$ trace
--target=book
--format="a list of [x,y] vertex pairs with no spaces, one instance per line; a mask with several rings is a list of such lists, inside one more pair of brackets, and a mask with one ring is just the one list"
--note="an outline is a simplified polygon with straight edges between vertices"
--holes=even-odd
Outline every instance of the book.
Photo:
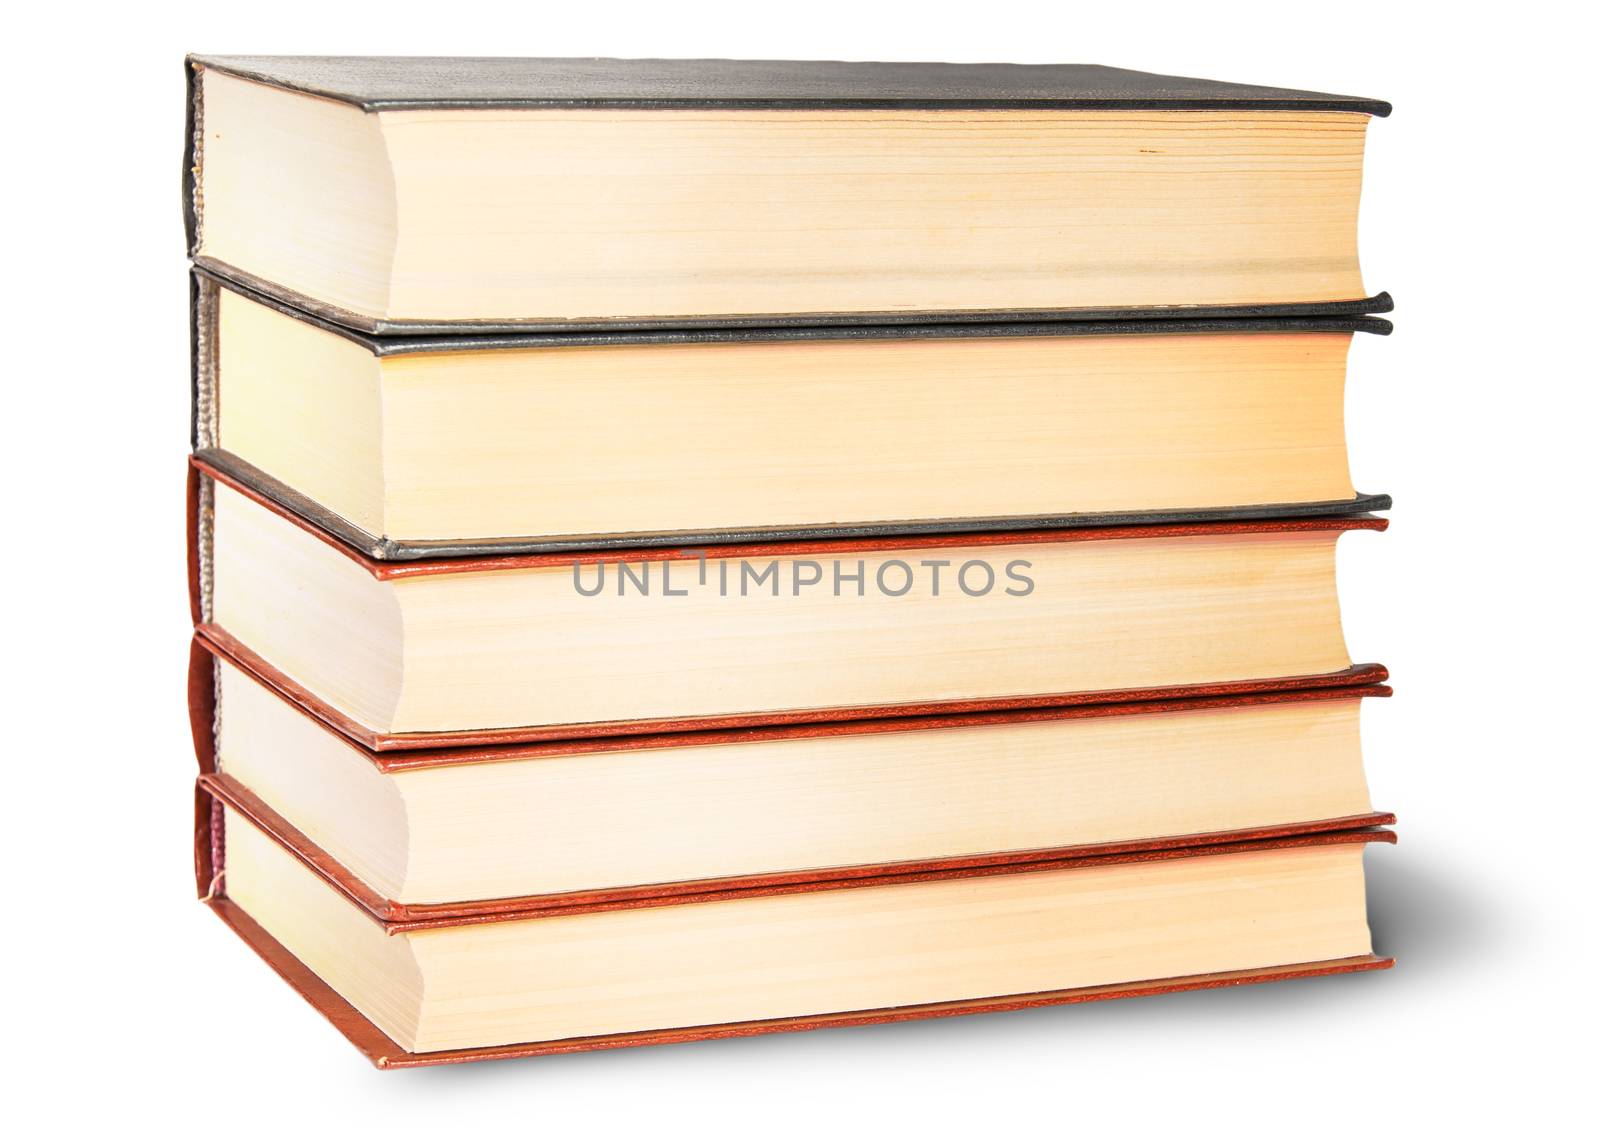
[[740,888],[688,896],[396,921],[375,916],[332,870],[286,847],[222,792],[197,791],[196,869],[200,894],[231,927],[381,1068],[499,1058],[1009,1009],[1387,967],[1392,961],[1371,954],[1361,856],[1366,844],[1394,840],[1389,830],[1333,831],[1222,844],[770,887]]
[[1334,571],[1334,544],[1348,531],[1382,530],[1385,519],[1362,516],[624,551],[379,563],[198,461],[193,464],[191,556],[195,615],[201,632],[360,743],[372,748],[427,747],[1137,699],[1176,692],[1243,692],[1347,683],[1353,667],[1340,627]]
[[314,852],[347,873],[340,879],[386,920],[459,912],[461,903],[494,901],[500,910],[880,874],[1151,849],[1152,838],[1186,846],[1392,822],[1371,807],[1361,762],[1358,709],[1362,698],[1390,694],[1381,682],[1311,690],[705,732],[583,739],[487,748],[373,752],[348,740],[223,651],[202,641],[195,644],[193,725],[204,782],[304,854]]
[[380,559],[813,538],[1356,513],[1388,508],[1388,498],[1358,494],[1350,478],[1343,423],[1345,361],[1354,332],[1390,329],[1380,317],[1325,317],[759,329],[448,338],[363,336],[202,273],[196,283],[195,448],[207,462]]
[[1364,136],[1369,119],[1389,112],[1383,101],[1076,65],[213,56],[192,56],[184,202],[196,263],[357,330],[395,332],[897,321],[913,315],[958,321],[1002,317],[1122,317],[1178,307],[1186,314],[1363,312],[1388,306],[1364,289],[1355,246]]

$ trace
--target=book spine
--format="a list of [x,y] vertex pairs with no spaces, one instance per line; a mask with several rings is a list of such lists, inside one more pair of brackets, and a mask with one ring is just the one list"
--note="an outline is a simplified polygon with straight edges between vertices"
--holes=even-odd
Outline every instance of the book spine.
[[190,278],[190,388],[191,398],[190,441],[194,452],[210,450],[216,446],[218,426],[218,285],[212,281],[192,272]]
[[199,78],[200,67],[192,58],[186,58],[184,62],[186,104],[182,181],[182,208],[188,254],[192,256],[198,252],[201,232],[201,189],[200,172],[203,144],[203,111]]
[[190,464],[187,468],[186,505],[186,564],[189,603],[192,622],[197,629],[210,621],[212,567],[211,555],[214,495],[212,481],[207,475]]
[[221,893],[220,875],[223,870],[223,806],[213,797],[203,778],[214,774],[216,765],[217,715],[216,663],[213,654],[197,641],[191,641],[187,681],[187,700],[192,738],[200,773],[195,786],[195,814],[193,840],[197,894],[204,901]]

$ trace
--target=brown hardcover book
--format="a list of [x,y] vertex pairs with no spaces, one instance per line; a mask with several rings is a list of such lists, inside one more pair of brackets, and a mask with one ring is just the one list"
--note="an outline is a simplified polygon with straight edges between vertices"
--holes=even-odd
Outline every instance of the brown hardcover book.
[[391,920],[449,916],[473,902],[506,912],[943,868],[1009,864],[1172,845],[1185,846],[1388,823],[1371,805],[1360,759],[1360,699],[1390,693],[1381,683],[1297,691],[560,741],[491,747],[375,752],[358,745],[275,689],[249,667],[201,637],[194,646],[190,703],[203,784],[303,857],[313,855],[374,913]]
[[1370,954],[1361,859],[1364,844],[1394,840],[1387,829],[1344,830],[1013,863],[504,910],[499,904],[459,905],[454,915],[387,920],[347,871],[294,835],[285,836],[229,787],[204,779],[197,789],[196,864],[198,891],[218,915],[379,1067],[391,1067],[523,1056],[983,1012],[1382,968],[1392,961]]
[[1371,669],[1352,665],[1339,625],[1333,546],[1345,532],[1384,529],[1386,521],[1366,516],[788,543],[380,563],[196,459],[191,560],[196,621],[209,640],[368,748],[414,748],[1031,707],[1304,688],[1371,681]]
[[1079,65],[717,61],[193,56],[184,205],[196,261],[355,329],[379,332],[485,331],[1148,316],[1165,310],[1204,314],[1359,313],[1388,304],[1364,288],[1355,247],[1363,148],[1369,117],[1389,113],[1383,101]]

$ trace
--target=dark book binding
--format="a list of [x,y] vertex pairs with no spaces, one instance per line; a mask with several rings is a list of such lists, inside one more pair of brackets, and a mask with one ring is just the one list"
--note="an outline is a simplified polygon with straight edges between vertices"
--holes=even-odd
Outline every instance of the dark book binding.
[[1096,321],[928,322],[926,316],[906,315],[900,323],[873,325],[727,325],[707,328],[606,330],[589,326],[567,331],[527,330],[463,335],[455,325],[442,334],[374,333],[349,327],[263,289],[259,280],[200,261],[192,267],[195,326],[214,330],[215,294],[222,288],[352,342],[379,358],[416,354],[641,345],[707,345],[750,342],[871,341],[911,339],[1040,338],[1160,334],[1313,333],[1317,332],[1391,334],[1394,323],[1376,315],[1393,309],[1388,294],[1374,297],[1381,305],[1359,310],[1337,310],[1339,304],[1300,304],[1234,316],[1208,313],[1211,308],[1183,307],[1180,313],[1140,313],[1134,317]]
[[[185,59],[187,94],[182,182],[184,219],[189,252],[198,252],[197,176],[203,115],[195,75],[204,68],[374,112],[427,109],[606,108],[630,109],[1039,110],[1333,111],[1387,116],[1391,105],[1369,98],[1170,76],[1092,65],[951,64],[890,62],[262,56],[193,55]],[[1152,317],[1207,318],[1368,314],[1393,309],[1386,292],[1360,299],[1168,307],[1155,306],[973,311],[927,313],[861,312],[637,318],[572,322],[377,319],[319,301],[212,258],[196,259],[201,267],[348,329],[380,335],[449,337],[524,331],[608,331],[903,324],[1120,320]]]
[[1328,332],[1389,334],[1392,323],[1369,315],[1199,319],[1151,319],[1115,322],[948,324],[890,326],[802,327],[562,334],[537,333],[467,337],[379,337],[356,332],[201,268],[191,279],[191,443],[201,465],[298,516],[372,558],[385,561],[751,543],[1146,525],[1150,524],[1336,516],[1384,511],[1393,505],[1388,495],[1357,494],[1354,498],[1330,501],[933,520],[860,522],[608,535],[553,535],[483,539],[397,539],[373,535],[217,444],[215,416],[218,402],[216,296],[223,288],[355,343],[379,358],[426,353],[648,344],[713,344],[768,341],[1077,337],[1156,334]]
[[1103,109],[1347,111],[1387,117],[1392,108],[1387,102],[1362,97],[1163,75],[1097,65],[982,63],[698,60],[676,59],[264,56],[193,54],[187,63],[355,106],[365,111],[497,108],[652,108],[932,110]]

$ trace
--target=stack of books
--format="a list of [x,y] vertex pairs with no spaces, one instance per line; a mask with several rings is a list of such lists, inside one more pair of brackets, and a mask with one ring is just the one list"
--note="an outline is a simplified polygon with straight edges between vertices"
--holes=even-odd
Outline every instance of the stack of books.
[[1351,661],[1340,630],[1333,552],[1344,533],[1383,529],[1388,498],[1356,493],[1348,471],[1341,406],[1350,341],[1390,329],[1357,269],[1356,230],[1364,132],[1381,101],[1075,66],[562,60],[193,57],[185,202],[194,269],[194,448],[191,489],[198,889],[211,908],[380,1067],[493,1058],[979,1012],[1380,968],[1366,925],[1362,849],[1393,837],[1367,795],[1357,729],[1361,700],[1388,694],[1383,667]]

